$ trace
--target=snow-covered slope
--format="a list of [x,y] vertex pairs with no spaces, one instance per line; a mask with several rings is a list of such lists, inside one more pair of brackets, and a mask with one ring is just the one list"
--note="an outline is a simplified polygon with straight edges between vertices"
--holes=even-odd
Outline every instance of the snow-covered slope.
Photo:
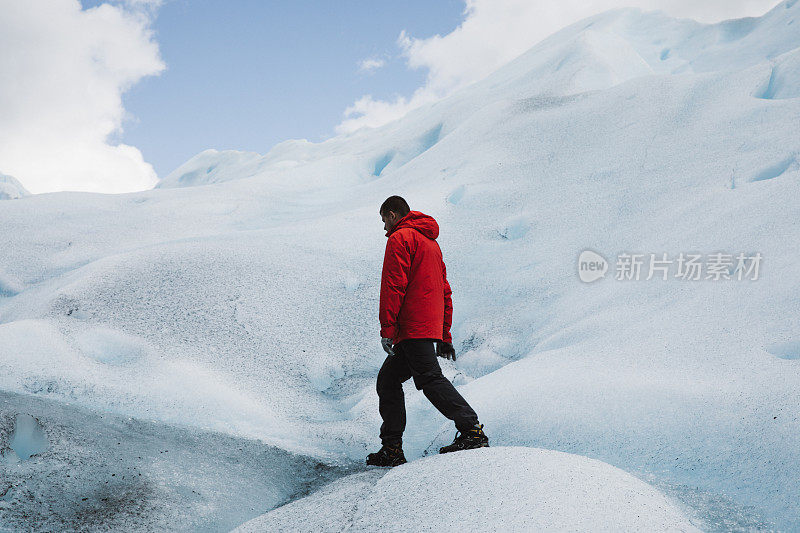
[[599,461],[555,451],[518,447],[473,449],[460,453],[430,457],[392,469],[376,469],[342,478],[308,497],[293,502],[250,521],[236,529],[236,533],[254,532],[328,532],[351,531],[411,532],[501,531],[508,532],[553,531],[698,531],[667,498],[637,478]]
[[[64,193],[28,196],[0,206],[0,389],[98,412],[150,420],[167,435],[176,424],[190,431],[212,431],[281,448],[306,462],[352,467],[378,445],[379,419],[373,381],[383,359],[378,341],[377,292],[384,241],[378,206],[390,194],[401,194],[416,208],[437,218],[454,298],[454,338],[460,359],[442,365],[477,411],[493,444],[545,448],[591,457],[638,476],[687,507],[690,520],[702,529],[800,528],[800,428],[796,408],[800,400],[800,270],[796,265],[800,212],[800,100],[797,93],[800,3],[788,0],[760,18],[706,25],[628,9],[608,12],[564,29],[479,83],[377,130],[363,130],[320,143],[287,140],[264,155],[206,151],[179,168],[155,190],[123,195]],[[758,280],[644,280],[614,280],[614,259],[623,252],[658,255],[760,253],[763,259]],[[416,459],[452,438],[452,428],[409,383],[406,456]],[[578,254],[590,248],[612,262],[606,278],[586,285],[576,275]],[[13,491],[0,502],[0,524],[12,506],[33,505]],[[35,454],[28,461],[0,463],[19,477],[30,462],[47,459]],[[213,508],[219,501],[209,492],[202,501]],[[241,523],[257,515],[240,511]]]
[[164,424],[160,422],[100,413],[44,398],[0,392],[0,531],[229,531],[244,520],[306,493],[324,482],[347,473],[254,440],[213,432]]
[[195,156],[165,177],[156,186],[160,188],[192,186],[227,181],[226,177],[222,174],[222,169],[233,167],[237,168],[237,178],[248,177],[258,173],[260,160],[259,154],[248,152],[241,152],[230,150],[220,152],[216,150],[210,149]]

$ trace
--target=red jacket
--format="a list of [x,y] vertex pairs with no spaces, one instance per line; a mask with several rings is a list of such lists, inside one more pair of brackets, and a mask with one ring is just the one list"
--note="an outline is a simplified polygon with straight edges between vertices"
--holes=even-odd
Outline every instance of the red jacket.
[[452,316],[451,288],[446,278],[446,270],[439,246],[435,239],[439,236],[439,226],[433,218],[418,211],[409,211],[387,235],[388,239],[385,252],[381,283],[379,317],[381,328],[381,337],[391,338],[395,344],[407,338],[429,338],[452,342],[450,331]]

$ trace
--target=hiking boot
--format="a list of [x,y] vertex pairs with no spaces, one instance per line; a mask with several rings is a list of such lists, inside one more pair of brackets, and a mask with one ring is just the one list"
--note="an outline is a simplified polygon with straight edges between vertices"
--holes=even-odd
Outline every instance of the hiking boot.
[[488,437],[483,433],[483,424],[477,424],[465,432],[458,431],[452,444],[440,448],[439,454],[457,451],[484,447],[488,447]]
[[395,446],[383,445],[379,451],[368,455],[366,461],[367,465],[387,467],[393,467],[398,466],[407,462],[404,456],[401,445]]

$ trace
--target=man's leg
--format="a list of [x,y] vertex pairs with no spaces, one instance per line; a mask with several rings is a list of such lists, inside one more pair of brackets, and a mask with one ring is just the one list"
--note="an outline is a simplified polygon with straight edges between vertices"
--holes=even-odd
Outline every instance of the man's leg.
[[453,420],[458,430],[464,432],[478,423],[478,418],[475,412],[447,378],[443,376],[436,356],[434,341],[425,339],[409,339],[403,342],[403,355],[413,376],[416,388],[422,391],[428,399],[446,418]]
[[397,446],[402,444],[402,436],[406,423],[406,415],[402,383],[412,377],[405,363],[396,349],[396,355],[387,357],[378,374],[376,388],[379,398],[379,411],[383,421],[380,430],[380,437],[383,445]]

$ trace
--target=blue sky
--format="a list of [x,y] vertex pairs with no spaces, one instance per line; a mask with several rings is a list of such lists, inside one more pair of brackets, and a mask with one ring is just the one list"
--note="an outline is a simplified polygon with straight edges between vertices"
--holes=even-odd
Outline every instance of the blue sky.
[[[247,150],[265,153],[274,144],[293,137],[318,141],[334,135],[334,127],[342,121],[344,109],[366,93],[381,98],[410,93],[424,82],[426,72],[408,69],[395,41],[403,29],[417,38],[449,33],[460,23],[465,5],[459,0],[408,0],[401,2],[358,0],[335,1],[167,0],[158,10],[152,27],[167,69],[159,76],[145,78],[123,95],[125,108],[132,118],[124,121],[124,132],[117,140],[137,147],[162,177],[195,154],[207,148]],[[359,61],[372,57],[386,59],[386,66],[368,73],[359,70]],[[102,2],[82,1],[84,9]]]

